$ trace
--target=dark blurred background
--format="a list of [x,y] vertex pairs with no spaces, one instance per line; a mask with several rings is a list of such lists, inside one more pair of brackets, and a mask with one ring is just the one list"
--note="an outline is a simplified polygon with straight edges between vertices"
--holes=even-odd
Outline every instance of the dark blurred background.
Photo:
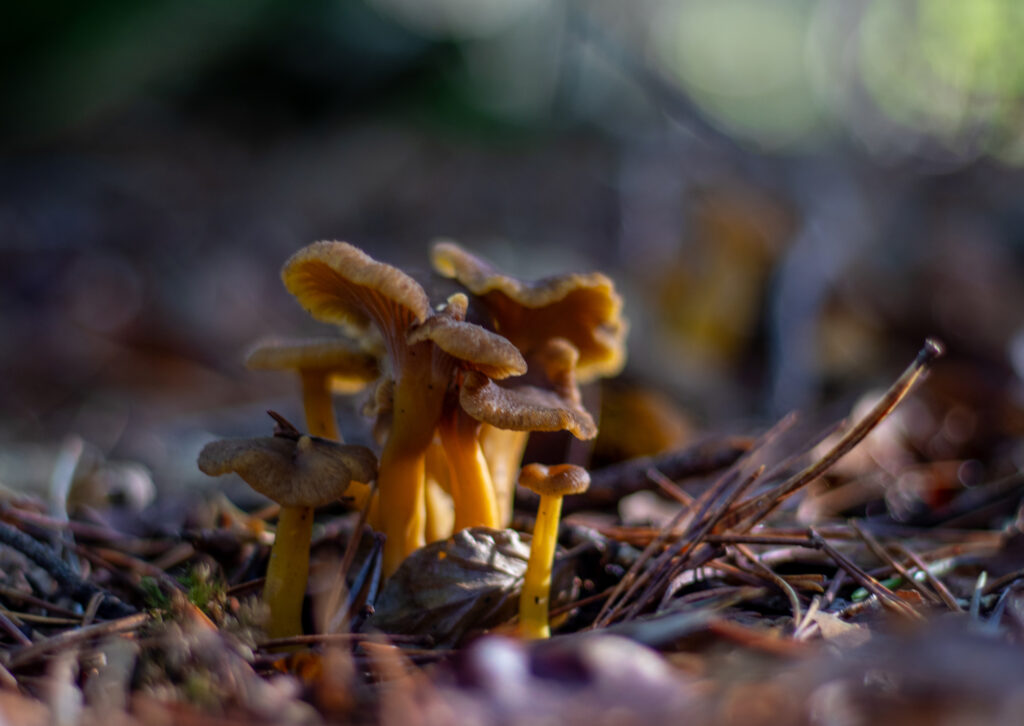
[[1024,5],[1016,0],[634,0],[217,0],[41,2],[6,7],[0,29],[0,460],[41,449],[39,471],[48,476],[47,450],[74,433],[106,454],[146,463],[162,486],[196,477],[193,454],[213,429],[266,431],[268,405],[300,418],[294,380],[242,369],[245,348],[262,335],[324,333],[283,290],[277,272],[289,253],[319,238],[345,239],[392,263],[425,270],[430,240],[450,236],[521,277],[596,268],[616,278],[631,322],[630,359],[623,385],[667,403],[676,443],[701,430],[746,430],[791,409],[846,411],[859,394],[892,380],[930,333],[945,340],[951,353],[935,376],[943,405],[965,412],[972,433],[987,426],[1001,442],[1019,441],[1022,430],[1020,375],[1024,365]]

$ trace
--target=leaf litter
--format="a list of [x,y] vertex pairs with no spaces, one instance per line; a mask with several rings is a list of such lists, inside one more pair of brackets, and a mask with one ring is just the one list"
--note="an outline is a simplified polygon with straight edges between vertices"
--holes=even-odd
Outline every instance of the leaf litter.
[[[854,424],[792,444],[792,417],[756,437],[715,437],[665,455],[628,460],[594,472],[592,490],[572,503],[555,562],[552,639],[530,642],[515,639],[516,600],[528,555],[529,525],[507,530],[471,529],[418,550],[386,582],[380,577],[380,539],[365,534],[364,515],[330,513],[317,522],[307,635],[269,642],[261,632],[267,613],[256,598],[269,547],[273,510],[245,512],[213,494],[177,520],[123,531],[97,511],[56,518],[45,500],[8,496],[0,506],[0,712],[9,723],[287,723],[474,724],[686,722],[700,724],[817,723],[1014,723],[1024,692],[1024,592],[1022,491],[1018,475],[958,488],[906,440],[904,452],[873,452],[870,436],[932,365],[940,350],[930,340],[908,370]],[[895,456],[935,475],[915,482],[914,498],[939,504],[892,511],[890,486],[909,468],[878,470]],[[638,491],[656,492],[669,516],[656,525],[616,517],[617,504]]]

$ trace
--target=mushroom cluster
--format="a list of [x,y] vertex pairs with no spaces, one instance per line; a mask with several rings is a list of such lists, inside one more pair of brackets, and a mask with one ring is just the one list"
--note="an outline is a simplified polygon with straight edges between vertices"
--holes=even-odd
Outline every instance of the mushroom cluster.
[[[387,401],[376,405],[378,416],[386,415],[377,484],[378,497],[370,521],[385,534],[384,572],[390,575],[407,555],[427,542],[428,481],[446,486],[453,503],[455,531],[474,526],[501,527],[509,521],[516,473],[528,432],[566,430],[583,440],[596,436],[596,424],[580,402],[577,382],[615,373],[623,366],[625,325],[621,317],[621,302],[610,280],[601,274],[557,276],[530,283],[506,276],[452,242],[437,242],[431,254],[436,271],[462,285],[478,305],[477,315],[485,325],[466,321],[470,297],[459,292],[434,309],[424,288],[402,270],[374,259],[347,242],[316,242],[291,256],[281,272],[285,286],[315,319],[339,326],[345,334],[360,339],[375,335],[384,352],[380,365]],[[427,455],[439,442],[448,471],[437,471],[439,457]],[[432,528],[433,537],[444,535],[444,529]]]
[[516,476],[529,431],[568,431],[579,439],[592,439],[598,431],[593,418],[581,403],[578,383],[617,373],[624,364],[625,324],[621,316],[621,301],[610,279],[598,273],[560,275],[529,283],[500,273],[487,263],[448,240],[434,244],[431,257],[435,271],[464,289],[435,307],[423,287],[403,270],[376,260],[347,242],[319,241],[298,251],[282,266],[283,285],[316,320],[338,326],[343,336],[336,339],[267,344],[252,352],[249,367],[296,370],[301,379],[309,433],[340,442],[330,394],[339,386],[352,391],[377,379],[370,410],[376,418],[375,432],[381,446],[375,492],[354,471],[346,496],[369,508],[369,523],[385,534],[383,573],[389,576],[409,554],[429,541],[472,526],[502,528],[510,522]]

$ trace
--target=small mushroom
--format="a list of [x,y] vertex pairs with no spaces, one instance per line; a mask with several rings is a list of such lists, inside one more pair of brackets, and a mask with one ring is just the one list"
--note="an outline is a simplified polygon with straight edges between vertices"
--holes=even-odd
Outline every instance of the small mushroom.
[[529,360],[532,353],[553,338],[565,338],[580,352],[576,374],[580,382],[589,382],[599,377],[617,374],[625,364],[625,340],[627,325],[621,314],[622,301],[609,278],[600,273],[558,275],[535,281],[522,281],[499,272],[491,265],[450,241],[439,241],[431,248],[432,265],[439,274],[456,280],[482,301],[493,319],[495,330],[514,344]]
[[569,464],[548,467],[540,464],[529,464],[522,469],[518,480],[521,485],[537,493],[540,498],[528,562],[520,598],[519,627],[521,636],[532,639],[550,637],[550,628],[548,618],[552,567],[557,540],[562,497],[583,492],[589,487],[590,477],[584,468]]
[[271,339],[257,344],[246,357],[246,367],[255,370],[294,370],[300,375],[307,428],[311,435],[340,441],[330,393],[338,386],[354,392],[379,377],[377,357],[356,347],[352,342],[339,338],[314,338],[301,340],[285,340]]
[[597,427],[591,415],[582,405],[574,374],[578,354],[573,346],[565,339],[551,339],[530,357],[530,370],[525,376],[496,383],[477,373],[467,373],[463,378],[460,390],[460,405],[468,415],[483,423],[479,437],[495,489],[499,512],[499,521],[503,527],[510,520],[515,484],[515,473],[518,469],[529,432],[567,430],[580,440],[589,440],[597,435]]
[[365,447],[340,444],[330,440],[301,433],[279,415],[270,413],[279,423],[272,437],[222,440],[206,444],[198,458],[199,469],[212,477],[235,472],[254,489],[282,506],[262,597],[271,610],[267,633],[272,639],[302,634],[301,615],[309,567],[309,555],[314,509],[340,498],[352,480],[369,481],[374,478],[377,466],[375,455]]
[[[449,468],[449,487],[455,510],[453,528],[456,532],[466,528],[480,526],[494,528],[500,527],[499,511],[490,472],[479,441],[481,423],[465,413],[457,403],[450,401],[440,419],[438,430]],[[468,301],[464,294],[459,293],[450,297],[444,310],[411,330],[407,338],[410,344],[430,339],[442,350],[455,357],[461,372],[471,372],[487,381],[526,373],[526,363],[519,351],[507,340],[476,325],[464,322]]]

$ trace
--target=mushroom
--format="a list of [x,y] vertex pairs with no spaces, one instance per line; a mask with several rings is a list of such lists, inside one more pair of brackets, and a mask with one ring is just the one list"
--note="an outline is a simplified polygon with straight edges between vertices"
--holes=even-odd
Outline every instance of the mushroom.
[[433,314],[426,293],[416,281],[395,267],[377,261],[351,245],[341,242],[317,242],[297,252],[285,264],[281,273],[285,286],[314,317],[363,334],[372,324],[382,336],[390,369],[387,373],[394,380],[391,425],[381,455],[378,483],[381,519],[386,540],[384,556],[384,575],[391,575],[404,557],[425,543],[424,504],[425,453],[434,436],[457,358],[488,352],[479,342],[480,335],[496,340],[501,337],[473,324],[455,320],[431,324],[423,334],[407,337],[411,329],[426,322]]
[[523,467],[519,477],[519,484],[541,495],[520,599],[519,618],[519,631],[522,636],[531,639],[550,637],[549,608],[551,573],[557,540],[562,497],[583,492],[589,487],[590,477],[585,469],[571,464],[565,464],[550,467],[534,463]]
[[[438,430],[449,468],[449,489],[454,505],[453,531],[478,526],[495,528],[501,525],[492,479],[479,442],[480,422],[465,413],[460,405],[453,401],[448,403],[439,421]],[[458,380],[468,371],[487,381],[526,373],[526,363],[519,351],[507,340],[476,325],[464,322],[468,304],[465,294],[457,293],[449,298],[446,307],[438,314],[412,329],[407,338],[410,344],[429,339],[441,349],[455,357],[460,371]]]
[[271,611],[266,633],[271,639],[302,634],[301,615],[309,567],[309,555],[314,509],[340,498],[352,480],[369,481],[374,478],[377,464],[374,454],[365,447],[342,444],[319,437],[303,434],[277,414],[270,412],[278,424],[272,437],[221,440],[207,444],[198,457],[198,468],[210,477],[235,472],[254,489],[281,505],[281,509],[262,596]]
[[353,343],[340,338],[312,338],[300,340],[286,340],[272,339],[260,342],[249,353],[245,362],[247,367],[254,370],[295,370],[300,376],[307,429],[311,435],[340,441],[331,398],[332,391],[339,386],[354,392],[377,378],[379,374],[376,356],[355,347]]
[[[299,374],[307,429],[311,435],[338,441],[342,441],[337,425],[332,400],[332,392],[355,392],[376,379],[379,374],[377,357],[355,346],[352,342],[339,338],[311,338],[299,340],[270,339],[257,344],[250,352],[245,361],[248,368],[255,370],[294,370]],[[370,487],[363,481],[353,481],[347,494],[352,500],[356,509],[362,509],[370,495]]]
[[592,417],[582,405],[574,374],[578,355],[576,349],[566,340],[557,338],[548,341],[532,355],[530,372],[526,376],[496,383],[477,373],[467,373],[463,378],[460,390],[460,406],[469,416],[484,423],[480,435],[495,489],[501,524],[507,523],[511,516],[516,471],[521,460],[529,431],[552,431],[567,430],[580,440],[587,440],[596,437],[597,428]]
[[627,325],[621,315],[622,301],[609,278],[600,273],[557,275],[528,283],[500,273],[493,266],[450,241],[439,241],[431,248],[432,265],[439,274],[456,280],[482,301],[493,319],[495,330],[514,344],[529,359],[531,354],[552,338],[566,338],[579,352],[576,374],[581,383],[620,372],[625,362],[625,340]]

